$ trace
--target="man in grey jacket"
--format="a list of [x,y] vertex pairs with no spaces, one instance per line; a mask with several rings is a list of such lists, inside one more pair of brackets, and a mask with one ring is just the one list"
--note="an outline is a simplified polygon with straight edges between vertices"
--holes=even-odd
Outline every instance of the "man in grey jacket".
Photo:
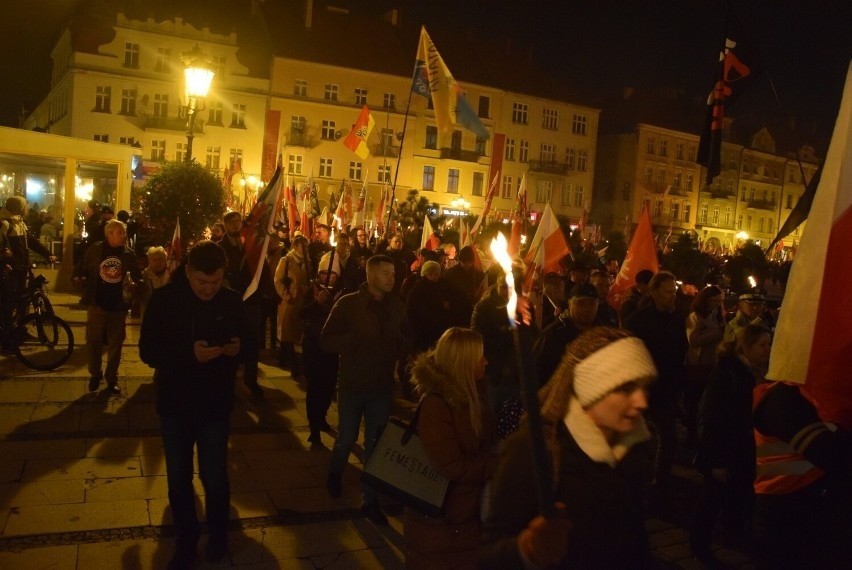
[[[364,462],[373,450],[379,427],[387,423],[392,405],[394,370],[396,360],[408,347],[410,336],[404,303],[393,292],[395,271],[393,259],[378,254],[367,261],[367,281],[357,292],[342,296],[333,307],[320,336],[320,344],[323,350],[339,354],[338,391],[339,426],[337,439],[331,454],[327,483],[327,488],[332,497],[338,498],[342,491],[342,473],[357,438],[362,415],[365,423]],[[376,524],[387,524],[387,519],[379,507],[375,490],[364,486],[362,513]]]

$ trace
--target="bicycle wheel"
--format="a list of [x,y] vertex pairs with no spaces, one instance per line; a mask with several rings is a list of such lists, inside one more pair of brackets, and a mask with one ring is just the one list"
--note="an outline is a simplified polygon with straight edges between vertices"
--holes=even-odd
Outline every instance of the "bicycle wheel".
[[16,332],[15,353],[18,359],[29,367],[38,370],[53,370],[68,360],[73,351],[74,345],[73,333],[69,325],[63,319],[51,314],[31,314],[25,318]]
[[39,313],[47,313],[52,314],[54,313],[52,305],[44,292],[40,291],[37,291],[33,293],[31,300],[32,312]]

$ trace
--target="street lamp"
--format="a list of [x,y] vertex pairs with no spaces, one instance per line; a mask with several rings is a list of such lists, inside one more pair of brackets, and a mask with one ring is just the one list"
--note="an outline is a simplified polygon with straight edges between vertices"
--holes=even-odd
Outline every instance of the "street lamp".
[[210,63],[197,43],[192,50],[183,54],[186,104],[185,109],[187,116],[187,129],[186,133],[187,141],[185,160],[187,164],[192,163],[192,146],[194,135],[194,124],[197,113],[204,110],[206,98],[215,72],[210,67]]
[[463,196],[459,196],[450,202],[450,204],[453,208],[457,210],[461,210],[466,212],[470,207],[470,202],[464,199]]

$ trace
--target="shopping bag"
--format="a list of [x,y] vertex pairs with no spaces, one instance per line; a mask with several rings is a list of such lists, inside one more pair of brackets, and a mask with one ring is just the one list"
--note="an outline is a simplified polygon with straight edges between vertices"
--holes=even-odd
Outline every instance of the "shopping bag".
[[361,478],[362,482],[394,498],[406,506],[428,515],[440,515],[447,490],[449,481],[437,472],[428,457],[416,430],[420,410],[419,406],[410,424],[392,417],[381,431],[371,454],[365,465]]

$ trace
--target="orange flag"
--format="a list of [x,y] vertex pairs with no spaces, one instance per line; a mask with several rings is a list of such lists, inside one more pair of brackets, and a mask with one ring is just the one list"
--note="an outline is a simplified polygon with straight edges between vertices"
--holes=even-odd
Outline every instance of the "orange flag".
[[375,126],[375,122],[367,106],[364,105],[354,125],[350,132],[344,140],[344,145],[355,153],[362,159],[366,159],[369,155],[369,151],[367,141],[371,133]]
[[653,234],[650,215],[647,209],[643,208],[638,224],[630,243],[625,259],[617,276],[609,292],[607,300],[610,305],[618,311],[624,299],[634,285],[636,275],[639,271],[647,269],[655,273],[659,272],[659,266]]

